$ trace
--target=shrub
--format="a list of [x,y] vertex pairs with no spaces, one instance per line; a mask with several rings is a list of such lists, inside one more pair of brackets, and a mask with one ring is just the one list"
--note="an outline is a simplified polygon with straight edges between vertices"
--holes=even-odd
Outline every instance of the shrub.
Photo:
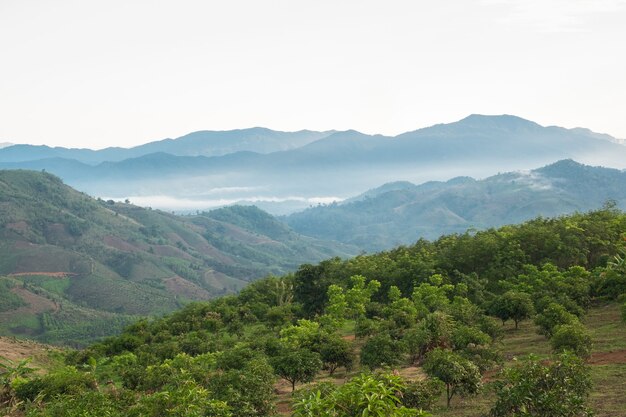
[[566,351],[570,351],[582,358],[587,358],[590,356],[592,347],[592,339],[591,337],[583,325],[579,323],[575,323],[573,324],[569,324],[559,325],[555,327],[553,336],[550,340],[552,348],[555,353],[560,353]]

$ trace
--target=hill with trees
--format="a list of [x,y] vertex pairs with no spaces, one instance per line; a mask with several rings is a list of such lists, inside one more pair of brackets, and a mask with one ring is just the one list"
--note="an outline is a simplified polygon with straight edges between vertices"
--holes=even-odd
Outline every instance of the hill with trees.
[[86,340],[113,334],[139,316],[156,315],[172,311],[193,300],[205,300],[238,291],[249,282],[269,274],[282,274],[295,269],[303,262],[317,261],[333,256],[353,255],[358,250],[349,246],[301,236],[256,207],[233,207],[187,216],[178,216],[157,210],[138,207],[126,202],[96,200],[63,184],[59,178],[47,173],[27,171],[0,171],[0,321],[0,334],[25,336],[48,342],[82,343]]
[[[295,273],[262,279],[249,284],[237,295],[226,296],[207,302],[196,302],[162,318],[137,321],[118,335],[67,355],[66,365],[43,375],[32,375],[18,364],[3,364],[0,398],[7,409],[31,416],[267,416],[276,415],[344,417],[357,415],[404,416],[477,416],[484,412],[493,417],[519,416],[522,409],[529,416],[588,416],[594,407],[597,416],[623,415],[619,379],[626,350],[624,324],[613,321],[618,310],[615,300],[624,300],[626,291],[625,246],[626,215],[611,206],[600,210],[554,218],[538,218],[522,224],[446,236],[375,254],[301,265]],[[599,383],[601,392],[593,390],[592,382]],[[621,359],[607,363],[609,354]],[[608,312],[610,319],[597,318]],[[525,357],[529,351],[541,355]]]
[[406,182],[394,182],[372,190],[344,202],[314,207],[283,218],[295,231],[322,239],[330,239],[352,244],[369,251],[381,250],[402,244],[410,244],[420,238],[435,239],[444,234],[461,233],[470,228],[481,230],[486,228],[521,222],[539,216],[548,217],[600,208],[606,201],[613,201],[621,208],[626,208],[626,171],[583,165],[571,160],[563,160],[538,169],[500,174],[478,181],[468,177],[458,177],[445,182],[429,182],[419,185]]

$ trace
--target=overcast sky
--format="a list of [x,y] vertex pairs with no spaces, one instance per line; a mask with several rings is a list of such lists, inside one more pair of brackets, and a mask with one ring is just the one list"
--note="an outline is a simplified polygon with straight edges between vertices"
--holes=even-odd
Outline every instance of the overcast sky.
[[325,129],[355,129],[368,133],[394,134],[438,123],[455,121],[472,113],[517,115],[545,125],[580,126],[626,139],[626,0],[283,0],[166,0],[0,0],[0,141],[79,147],[131,146],[167,137],[175,137],[197,130],[217,130],[262,126],[278,130]]

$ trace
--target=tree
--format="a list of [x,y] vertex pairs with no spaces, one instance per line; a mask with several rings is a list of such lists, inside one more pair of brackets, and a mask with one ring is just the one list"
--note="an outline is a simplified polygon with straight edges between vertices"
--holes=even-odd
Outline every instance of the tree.
[[583,417],[592,416],[585,404],[591,387],[591,381],[589,369],[581,359],[569,353],[558,355],[553,362],[545,364],[532,356],[513,367],[504,370],[502,379],[496,381],[495,389],[497,397],[496,402],[490,412],[490,417],[546,416],[555,417]]
[[394,286],[391,286],[388,294],[389,304],[384,308],[383,312],[386,319],[389,323],[391,328],[395,330],[395,331],[407,329],[416,324],[415,323],[417,318],[417,310],[414,304],[410,299],[401,297],[401,293],[398,287]]
[[321,342],[319,347],[319,351],[323,365],[323,368],[329,371],[329,375],[332,376],[336,369],[340,367],[344,367],[348,370],[350,370],[354,362],[354,353],[351,344],[347,341],[336,335],[330,335],[321,338]]
[[436,378],[427,378],[419,380],[408,381],[402,394],[402,403],[409,408],[422,409],[431,409],[436,401],[440,398],[446,385],[442,381]]
[[291,383],[292,387],[292,392],[295,391],[295,385],[299,382],[311,382],[322,366],[319,354],[306,349],[297,349],[287,351],[271,359],[271,364],[274,370],[277,375]]
[[515,324],[515,329],[518,329],[518,323],[523,320],[531,317],[534,313],[534,309],[533,302],[530,295],[524,292],[515,291],[511,290],[497,297],[493,302],[490,309],[492,314],[502,320],[503,324],[509,319],[513,320]]
[[387,334],[382,333],[367,340],[361,350],[360,357],[361,364],[372,369],[378,368],[384,366],[393,366],[399,363],[402,359],[401,354],[404,350],[404,346],[399,342],[394,340]]
[[556,326],[566,324],[573,324],[578,322],[578,318],[574,315],[570,313],[561,305],[557,303],[550,303],[541,314],[538,314],[535,319],[535,324],[539,327],[538,332],[547,336],[547,337],[551,337]]
[[427,413],[405,407],[401,402],[401,396],[406,388],[404,380],[399,376],[390,374],[374,375],[365,373],[355,377],[346,383],[338,387],[328,386],[318,386],[306,392],[293,405],[294,417],[346,417],[361,416],[384,417],[428,417]]
[[592,341],[591,337],[583,325],[579,323],[569,324],[559,325],[554,328],[554,333],[550,341],[552,348],[555,353],[560,353],[565,351],[569,351],[577,355],[582,358],[587,358],[591,355]]
[[470,361],[464,358],[458,354],[449,350],[438,348],[427,354],[424,365],[424,370],[429,376],[437,378],[446,384],[446,392],[447,406],[450,407],[450,401],[456,393],[463,396],[476,394],[481,386],[481,375],[477,366]]
[[355,275],[350,277],[351,284],[352,284],[350,289],[346,291],[345,298],[349,312],[356,321],[358,326],[358,322],[365,317],[366,308],[371,299],[372,296],[377,292],[381,285],[379,281],[375,280],[371,280],[366,285],[366,278],[361,275]]

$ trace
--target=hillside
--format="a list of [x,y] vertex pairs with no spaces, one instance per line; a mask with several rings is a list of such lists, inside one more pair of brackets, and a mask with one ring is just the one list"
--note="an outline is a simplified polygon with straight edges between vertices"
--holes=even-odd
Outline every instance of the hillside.
[[[294,417],[375,415],[395,417],[480,416],[509,417],[526,408],[531,416],[623,416],[623,381],[626,358],[626,305],[621,307],[626,289],[624,233],[626,213],[610,208],[556,218],[541,219],[470,234],[445,236],[433,242],[425,241],[375,254],[302,265],[293,274],[256,280],[235,296],[190,304],[164,317],[138,321],[118,335],[66,355],[66,366],[18,380],[9,374],[9,388],[3,391],[7,412],[37,417],[64,415],[131,417],[193,416],[238,417],[289,415]],[[241,213],[220,212],[217,217],[249,222]],[[271,233],[281,233],[259,219],[251,223]]]
[[460,177],[444,182],[429,182],[419,185],[404,182],[388,184],[342,203],[316,207],[289,216],[284,219],[294,230],[307,235],[349,243],[371,251],[414,242],[420,238],[434,239],[444,234],[462,233],[471,228],[480,229],[521,222],[539,216],[548,217],[598,208],[611,199],[620,207],[626,208],[626,172],[607,168],[586,166],[570,160],[565,160],[531,171],[504,173],[478,181],[468,177]]
[[[0,168],[45,170],[59,176],[68,184],[91,195],[107,198],[142,198],[146,205],[160,208],[193,210],[221,206],[240,201],[258,202],[275,213],[304,209],[319,202],[339,201],[388,182],[407,181],[418,183],[435,180],[446,180],[459,175],[484,178],[501,172],[528,169],[569,158],[583,163],[625,168],[626,148],[613,138],[586,130],[545,126],[514,116],[490,116],[472,115],[457,122],[432,126],[392,137],[364,134],[356,131],[280,133],[258,128],[219,133],[199,132],[174,140],[155,142],[108,156],[102,151],[10,147],[0,150]],[[95,153],[99,159],[84,157],[81,153]]]
[[300,263],[354,254],[356,249],[340,244],[321,241],[299,235],[266,213],[253,207],[235,207],[183,217],[113,201],[95,200],[67,186],[51,174],[27,171],[0,171],[0,274],[4,292],[0,300],[0,334],[22,335],[49,342],[76,341],[108,335],[119,330],[137,315],[163,314],[193,300],[203,300],[238,291],[250,281],[269,274],[282,274],[295,269]]

